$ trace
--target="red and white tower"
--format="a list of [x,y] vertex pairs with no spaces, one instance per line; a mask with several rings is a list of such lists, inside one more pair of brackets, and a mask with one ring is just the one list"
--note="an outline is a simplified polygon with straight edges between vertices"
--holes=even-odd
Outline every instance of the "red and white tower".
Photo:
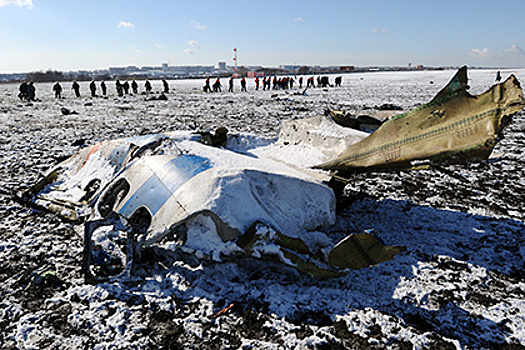
[[237,73],[237,68],[238,56],[238,52],[236,47],[232,50],[234,51],[234,55],[233,59],[234,63],[234,72]]

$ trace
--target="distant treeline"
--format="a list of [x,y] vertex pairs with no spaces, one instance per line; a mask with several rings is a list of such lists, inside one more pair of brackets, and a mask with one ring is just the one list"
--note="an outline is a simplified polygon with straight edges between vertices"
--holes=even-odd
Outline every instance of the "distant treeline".
[[101,80],[111,80],[111,76],[106,74],[104,75],[99,75],[95,76],[87,74],[66,74],[59,71],[49,70],[45,72],[40,71],[28,73],[26,76],[26,81],[41,82],[71,81],[74,80],[80,81]]

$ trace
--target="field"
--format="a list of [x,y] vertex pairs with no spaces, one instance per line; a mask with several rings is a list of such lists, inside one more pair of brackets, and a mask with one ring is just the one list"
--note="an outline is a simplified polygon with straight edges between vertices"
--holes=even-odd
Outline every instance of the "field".
[[[81,98],[75,98],[70,83],[62,83],[64,99],[54,99],[52,84],[36,83],[37,101],[29,103],[18,100],[18,84],[0,84],[0,348],[11,349],[108,349],[113,348],[230,349],[525,349],[525,141],[525,113],[518,113],[504,132],[504,139],[496,146],[494,159],[484,162],[421,171],[365,174],[353,177],[338,205],[337,223],[326,235],[374,230],[388,245],[405,245],[408,250],[387,263],[348,273],[345,277],[315,280],[283,265],[255,259],[227,260],[219,263],[187,257],[164,267],[153,259],[144,269],[141,283],[85,284],[81,272],[83,226],[63,222],[53,215],[30,209],[13,200],[13,193],[34,183],[47,169],[85,145],[116,138],[178,130],[211,130],[225,125],[230,132],[276,137],[281,121],[320,115],[327,108],[357,111],[389,103],[408,110],[429,101],[452,77],[455,71],[345,73],[341,87],[307,89],[306,94],[295,94],[300,89],[255,91],[252,79],[248,80],[248,92],[241,92],[237,81],[235,93],[202,93],[203,80],[172,80],[167,100],[149,100],[161,90],[161,81],[152,81],[154,95],[115,96],[114,82],[107,82],[109,97],[89,97],[88,83],[81,83]],[[469,71],[471,94],[479,94],[494,84],[495,70]],[[523,84],[525,70],[502,71],[503,78],[514,72]],[[228,305],[232,308],[222,316],[215,315]],[[65,116],[60,108],[76,112]],[[227,79],[222,79],[223,91],[227,89]]]

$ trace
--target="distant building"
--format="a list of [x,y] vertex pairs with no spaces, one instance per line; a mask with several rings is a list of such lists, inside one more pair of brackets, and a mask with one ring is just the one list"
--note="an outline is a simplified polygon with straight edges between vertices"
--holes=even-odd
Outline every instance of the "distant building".
[[294,72],[298,71],[300,67],[300,65],[280,65],[279,68],[285,71]]
[[145,72],[156,70],[161,70],[161,67],[149,66],[142,66],[140,69],[140,71]]
[[114,75],[125,74],[126,72],[126,68],[124,67],[110,67],[109,70],[110,74]]
[[353,66],[340,66],[340,70],[343,71],[354,71],[355,69],[355,67]]
[[226,62],[222,61],[218,62],[218,69],[221,70],[225,71],[227,69]]

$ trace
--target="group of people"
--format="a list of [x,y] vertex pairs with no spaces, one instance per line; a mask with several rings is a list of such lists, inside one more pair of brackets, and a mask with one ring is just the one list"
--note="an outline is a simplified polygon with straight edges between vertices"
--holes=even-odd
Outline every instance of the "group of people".
[[18,98],[23,101],[35,101],[36,97],[36,89],[34,85],[34,82],[30,81],[32,82],[24,82],[20,85],[19,90]]
[[[135,94],[135,95],[139,93],[139,88],[138,84],[134,79],[130,84],[127,80],[122,84],[118,78],[115,83],[116,92],[118,96],[122,96],[125,94],[127,95],[131,93]],[[52,88],[55,94],[55,98],[59,99],[62,98],[62,93],[63,89],[60,83],[56,82]],[[92,97],[97,97],[97,86],[94,80],[90,82],[89,87],[90,93]],[[76,80],[72,84],[71,90],[73,90],[76,97],[81,97],[80,90],[80,85]],[[144,84],[144,90],[146,94],[152,93],[152,85],[147,79]],[[104,81],[100,82],[100,87],[102,96],[107,96],[107,87]],[[163,93],[169,93],[169,86],[168,82],[164,79],[162,79],[163,87]],[[21,90],[22,92],[22,85]]]
[[[272,77],[255,77],[254,82],[255,86],[255,90],[284,90],[293,89],[297,82],[299,90],[303,88],[303,77],[299,77],[297,80],[292,77],[280,77],[274,76]],[[115,82],[115,88],[118,96],[122,96],[132,94],[139,95],[139,85],[135,80],[122,82],[118,78]],[[36,97],[36,89],[33,82],[23,82],[19,87],[20,92],[18,96],[21,100],[34,101]],[[329,82],[328,77],[322,77],[318,76],[316,85],[315,77],[309,77],[306,82],[306,88],[315,87],[323,87],[332,86]],[[222,85],[219,77],[217,77],[214,83],[210,85],[210,77],[208,77],[203,88],[203,92],[222,92]],[[52,88],[56,99],[62,99],[63,88],[60,83],[56,82]],[[77,98],[81,96],[80,89],[80,85],[77,81],[73,81],[71,88]],[[90,94],[93,98],[97,96],[97,85],[94,79],[89,85]],[[152,85],[147,79],[144,83],[144,94],[150,94],[153,89]],[[240,77],[240,91],[247,91],[247,82],[245,77]],[[108,90],[105,82],[101,80],[100,85],[101,96],[106,96]],[[234,92],[234,79],[233,75],[229,80],[228,85],[228,92]],[[162,79],[163,87],[163,94],[169,93],[169,83],[164,79]],[[339,76],[335,78],[335,86],[341,86],[342,77]]]
[[[255,77],[254,82],[255,86],[255,90],[284,90],[293,89],[297,82],[299,90],[303,88],[303,77],[299,77],[297,81],[292,77],[278,77],[275,76],[271,77]],[[309,77],[306,82],[307,83],[306,88],[315,87],[341,86],[342,80],[341,76],[336,77],[333,86],[329,82],[329,78],[325,76],[321,77],[317,77],[317,85],[314,77]],[[203,89],[204,92],[222,92],[222,85],[219,77],[217,77],[214,83],[210,87],[210,77],[208,77],[205,82]],[[234,82],[235,78],[233,76],[229,78],[228,85],[228,92],[234,92]],[[240,81],[241,91],[247,91],[246,82],[246,77],[240,77]]]
[[204,92],[222,92],[222,85],[220,81],[220,80],[219,76],[214,83],[213,86],[210,86],[210,77],[208,77],[205,82],[203,89]]

